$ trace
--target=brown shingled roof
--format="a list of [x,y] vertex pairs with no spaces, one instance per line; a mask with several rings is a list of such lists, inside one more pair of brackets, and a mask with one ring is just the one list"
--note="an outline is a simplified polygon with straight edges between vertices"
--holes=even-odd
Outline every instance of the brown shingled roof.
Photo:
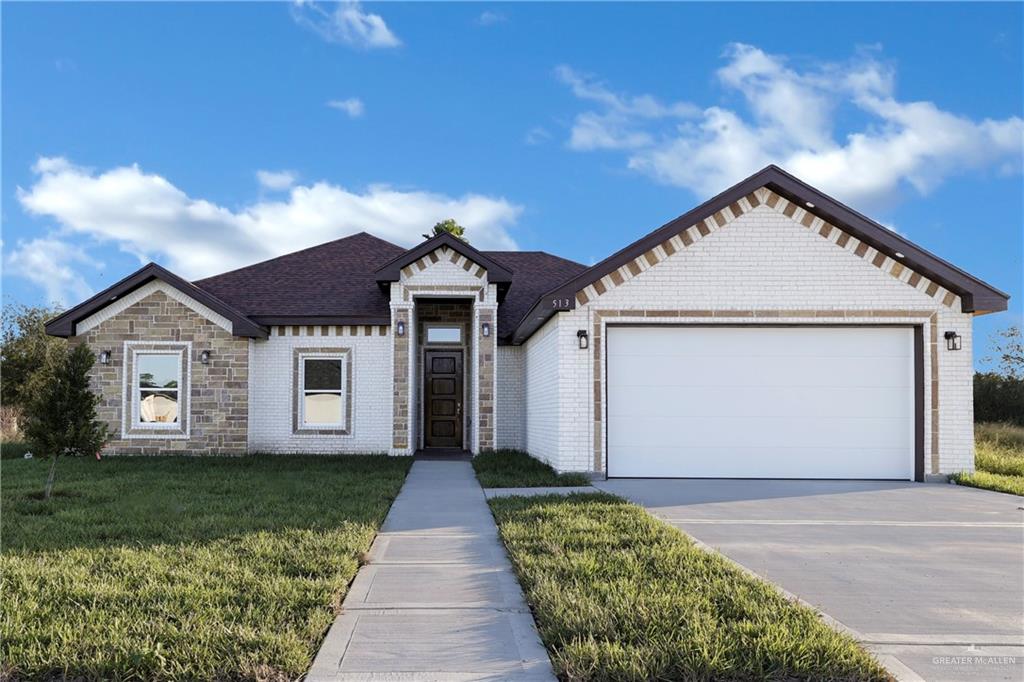
[[[408,251],[403,248],[364,232],[197,281],[195,285],[225,301],[261,324],[317,323],[388,324],[390,316],[387,292],[379,286],[374,271]],[[586,269],[584,265],[542,252],[532,251],[483,251],[483,255],[511,271],[513,278],[507,294],[498,310],[498,331],[503,336],[509,334],[540,294],[568,280]]]
[[228,302],[263,324],[282,323],[274,318],[295,317],[360,318],[390,320],[388,295],[378,287],[374,273],[377,268],[407,251],[401,247],[362,231],[357,234],[298,251],[222,274],[196,281],[195,285]]

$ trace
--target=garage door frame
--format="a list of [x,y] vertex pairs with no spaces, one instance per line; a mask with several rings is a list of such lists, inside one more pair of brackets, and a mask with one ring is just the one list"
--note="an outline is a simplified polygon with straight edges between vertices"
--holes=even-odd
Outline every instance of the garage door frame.
[[[904,323],[882,323],[876,324],[860,323],[765,323],[677,323],[637,322],[615,323],[610,322],[605,325],[606,333],[615,328],[667,327],[672,328],[905,328],[913,329],[914,400],[914,482],[924,482],[925,431],[924,422],[925,403],[924,396],[924,328],[922,324]],[[609,397],[608,393],[609,389],[609,353],[604,352],[602,373],[604,378],[602,390],[603,434],[604,442],[609,444]],[[609,464],[609,448],[605,446],[603,454],[603,468],[607,478],[618,478],[607,475]],[[667,478],[665,477],[629,477],[633,478]],[[678,478],[701,478],[699,477],[674,477]]]

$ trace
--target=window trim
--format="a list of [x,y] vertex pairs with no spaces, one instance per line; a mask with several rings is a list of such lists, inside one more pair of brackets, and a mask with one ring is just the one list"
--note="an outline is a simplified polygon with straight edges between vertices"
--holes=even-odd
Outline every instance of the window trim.
[[[352,349],[347,347],[331,347],[315,348],[293,348],[292,389],[292,435],[324,435],[347,436],[352,435],[353,417],[353,374]],[[342,379],[342,387],[340,393],[342,401],[342,422],[334,424],[305,424],[305,363],[306,359],[336,359],[341,361]],[[333,391],[315,391],[311,393],[333,393]]]
[[[424,346],[455,347],[462,347],[465,345],[466,331],[464,323],[424,323],[423,342]],[[429,337],[431,329],[457,329],[459,333],[459,341],[430,341]]]
[[[124,341],[123,345],[121,411],[121,438],[127,440],[147,439],[156,440],[184,440],[190,438],[191,381],[192,377],[192,341]],[[137,385],[137,359],[138,354],[173,354],[179,356],[179,417],[177,423],[141,422],[139,416],[141,390]]]

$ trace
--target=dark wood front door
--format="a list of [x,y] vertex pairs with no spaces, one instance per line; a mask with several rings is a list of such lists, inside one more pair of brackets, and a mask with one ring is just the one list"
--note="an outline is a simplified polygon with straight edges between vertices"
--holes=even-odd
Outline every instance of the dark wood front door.
[[424,443],[425,447],[438,447],[461,448],[463,429],[462,415],[463,387],[463,360],[462,351],[440,350],[428,350],[425,354],[424,390],[425,416]]

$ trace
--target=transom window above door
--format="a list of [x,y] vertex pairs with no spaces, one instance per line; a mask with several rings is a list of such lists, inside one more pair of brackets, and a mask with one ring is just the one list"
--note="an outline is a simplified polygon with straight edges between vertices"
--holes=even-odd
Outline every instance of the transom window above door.
[[462,327],[459,325],[433,325],[426,328],[426,343],[431,344],[458,344],[462,343]]

